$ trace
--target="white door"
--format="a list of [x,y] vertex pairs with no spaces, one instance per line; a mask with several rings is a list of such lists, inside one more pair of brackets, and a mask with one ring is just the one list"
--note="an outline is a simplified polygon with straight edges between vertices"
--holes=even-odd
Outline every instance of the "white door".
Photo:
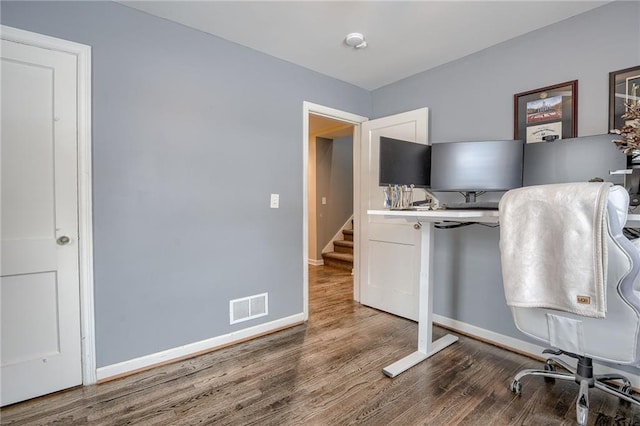
[[[361,142],[361,190],[360,227],[361,254],[359,266],[360,270],[360,303],[413,320],[418,320],[418,307],[421,231],[414,228],[414,224],[402,219],[390,219],[367,215],[367,209],[383,209],[383,192],[379,184],[379,140],[382,136],[428,144],[428,110],[423,108],[417,110],[369,121],[362,124]],[[421,190],[415,190],[418,195]]]
[[2,40],[1,85],[2,102],[1,115],[1,230],[2,248],[0,292],[1,316],[1,406],[82,384],[78,249],[77,157],[77,75],[75,55]]

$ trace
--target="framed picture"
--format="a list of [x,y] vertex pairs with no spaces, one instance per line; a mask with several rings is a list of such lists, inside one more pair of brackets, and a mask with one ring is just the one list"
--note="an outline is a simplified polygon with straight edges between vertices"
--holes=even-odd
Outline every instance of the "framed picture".
[[567,82],[521,93],[514,94],[514,139],[519,139],[529,143],[542,142],[577,137],[577,80]]
[[640,101],[640,66],[637,66],[609,73],[609,131],[616,129],[621,129],[625,124],[621,117],[625,112],[625,103],[629,103],[634,104]]

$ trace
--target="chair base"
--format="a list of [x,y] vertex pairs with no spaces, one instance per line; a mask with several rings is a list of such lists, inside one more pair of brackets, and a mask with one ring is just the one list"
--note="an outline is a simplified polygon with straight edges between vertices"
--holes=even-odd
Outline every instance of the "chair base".
[[[556,357],[551,357],[546,360],[544,369],[526,369],[517,373],[510,386],[512,392],[521,395],[522,389],[521,378],[528,375],[543,376],[547,382],[555,379],[575,381],[580,386],[576,404],[576,417],[579,425],[587,425],[589,405],[588,389],[594,387],[617,397],[624,401],[640,406],[640,401],[632,396],[632,388],[630,380],[624,376],[617,374],[593,375],[592,359],[561,351],[546,350],[542,353],[552,353],[556,355],[564,354],[578,359],[578,367],[574,368],[562,360]],[[620,380],[623,384],[616,388],[607,382]],[[557,372],[555,367],[560,367],[568,372]]]

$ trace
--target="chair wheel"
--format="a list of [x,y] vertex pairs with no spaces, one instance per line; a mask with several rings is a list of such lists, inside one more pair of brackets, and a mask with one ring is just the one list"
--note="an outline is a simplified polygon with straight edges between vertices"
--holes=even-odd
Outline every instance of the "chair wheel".
[[579,403],[576,408],[576,412],[577,422],[579,426],[583,426],[587,425],[588,419],[588,407],[582,406]]
[[[544,370],[546,371],[553,372],[557,371],[555,366],[551,360],[547,360],[544,365]],[[548,383],[555,383],[555,378],[551,377],[543,377],[545,382]]]
[[510,390],[518,395],[521,395],[522,391],[522,386],[521,382],[517,380],[513,380],[510,386]]
[[[623,384],[620,388],[620,392],[625,394],[626,395],[631,397],[632,395],[632,388],[630,384]],[[628,401],[620,399],[620,402],[622,405],[629,406],[632,404]]]

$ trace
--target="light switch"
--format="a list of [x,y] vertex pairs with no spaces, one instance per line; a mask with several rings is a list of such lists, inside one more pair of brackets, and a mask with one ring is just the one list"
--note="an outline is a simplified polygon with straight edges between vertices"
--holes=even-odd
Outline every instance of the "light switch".
[[279,208],[279,194],[273,194],[272,192],[270,200],[270,208]]
[[327,200],[326,197],[322,197],[321,199],[321,203],[322,205],[326,205],[327,204]]

